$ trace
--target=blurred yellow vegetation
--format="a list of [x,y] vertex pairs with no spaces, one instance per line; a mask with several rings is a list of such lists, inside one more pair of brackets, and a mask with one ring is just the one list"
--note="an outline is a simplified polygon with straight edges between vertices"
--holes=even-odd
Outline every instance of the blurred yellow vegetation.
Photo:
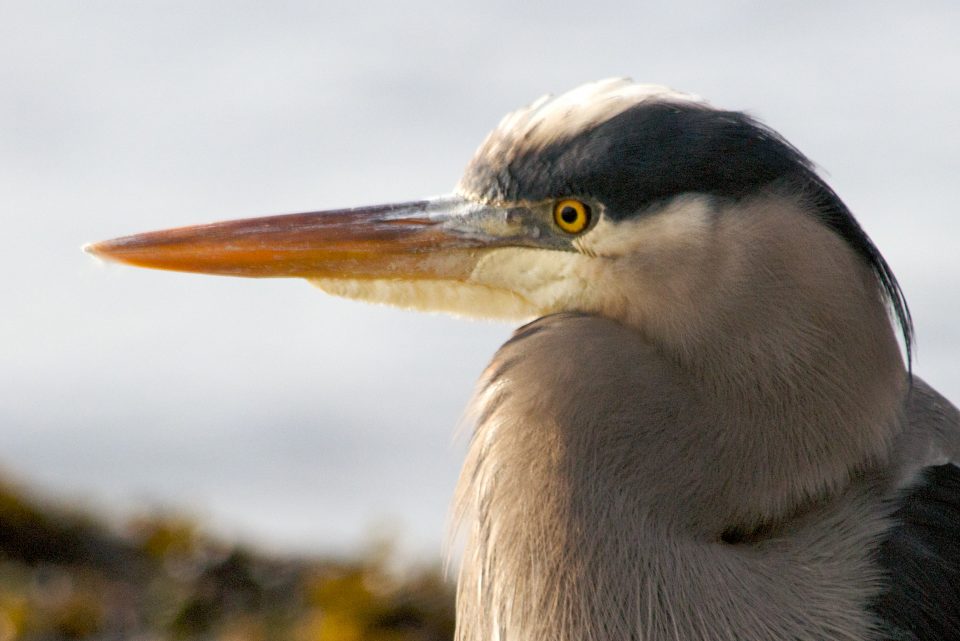
[[204,534],[201,525],[180,515],[150,514],[133,518],[121,532],[112,530],[87,514],[48,505],[27,496],[23,491],[0,483],[0,641],[33,641],[136,638],[164,641],[449,641],[454,636],[453,592],[437,568],[415,569],[398,576],[388,550],[381,546],[354,560],[264,556]]

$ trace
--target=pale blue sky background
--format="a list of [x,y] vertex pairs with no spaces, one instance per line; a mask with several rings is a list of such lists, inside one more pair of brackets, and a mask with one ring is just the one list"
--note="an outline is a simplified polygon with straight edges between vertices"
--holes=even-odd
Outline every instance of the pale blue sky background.
[[262,545],[310,550],[353,550],[378,523],[396,524],[408,549],[429,556],[439,551],[447,504],[463,454],[452,443],[453,429],[473,382],[510,327],[419,315],[328,298],[299,281],[247,281],[143,271],[98,264],[78,251],[82,243],[138,231],[219,219],[399,200],[448,191],[485,133],[510,109],[585,81],[622,74],[695,92],[724,107],[748,110],[772,125],[820,164],[889,260],[905,289],[918,326],[918,372],[956,401],[960,398],[960,206],[957,201],[960,139],[960,4],[857,2],[636,2],[522,3],[480,2],[0,2],[0,301],[0,471],[52,494],[119,512],[141,505],[174,506],[202,516],[215,530]]

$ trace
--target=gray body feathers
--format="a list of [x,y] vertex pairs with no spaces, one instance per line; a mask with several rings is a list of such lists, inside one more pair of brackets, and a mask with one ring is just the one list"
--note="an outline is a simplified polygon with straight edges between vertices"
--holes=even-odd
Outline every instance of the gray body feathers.
[[[708,245],[732,253],[696,262],[685,280],[702,283],[704,294],[646,296],[643,270],[665,261],[682,271],[664,243],[657,261],[634,263],[637,301],[655,300],[660,309],[616,320],[586,313],[558,313],[521,328],[501,349],[483,377],[474,402],[476,429],[458,491],[459,514],[470,526],[459,586],[459,641],[870,641],[888,638],[882,612],[876,608],[892,581],[877,552],[894,527],[899,494],[928,467],[956,457],[960,426],[955,409],[917,378],[912,393],[874,275],[843,242],[783,198],[770,198],[715,217]],[[781,232],[797,250],[781,251]]]

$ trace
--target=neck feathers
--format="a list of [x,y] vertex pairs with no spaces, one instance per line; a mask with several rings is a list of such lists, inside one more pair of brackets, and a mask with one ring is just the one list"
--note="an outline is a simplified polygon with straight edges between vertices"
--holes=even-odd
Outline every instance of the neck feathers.
[[808,217],[757,205],[758,211],[729,213],[702,227],[724,251],[701,260],[671,263],[690,270],[682,296],[658,288],[648,269],[671,264],[669,255],[637,258],[635,290],[623,294],[639,304],[637,312],[612,319],[601,313],[551,315],[518,330],[486,371],[475,399],[476,429],[458,490],[458,508],[463,521],[471,523],[460,581],[458,615],[461,641],[659,639],[869,639],[872,628],[864,607],[876,590],[877,577],[867,551],[882,528],[883,513],[872,478],[897,434],[906,373],[872,272],[837,236]]

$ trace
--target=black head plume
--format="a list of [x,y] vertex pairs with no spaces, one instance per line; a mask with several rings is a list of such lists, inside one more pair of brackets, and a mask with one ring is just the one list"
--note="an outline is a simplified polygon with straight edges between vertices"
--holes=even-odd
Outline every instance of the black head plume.
[[558,97],[541,99],[526,109],[508,115],[480,147],[461,180],[458,190],[476,199],[491,202],[541,201],[571,196],[588,197],[604,203],[607,216],[617,219],[646,215],[665,202],[682,194],[704,194],[728,201],[746,198],[770,189],[784,189],[807,197],[812,213],[848,243],[871,267],[901,329],[909,365],[912,361],[913,326],[906,300],[890,267],[844,203],[816,172],[813,163],[780,135],[745,113],[715,109],[696,97],[655,86],[635,84],[625,80],[610,80],[583,86]]

